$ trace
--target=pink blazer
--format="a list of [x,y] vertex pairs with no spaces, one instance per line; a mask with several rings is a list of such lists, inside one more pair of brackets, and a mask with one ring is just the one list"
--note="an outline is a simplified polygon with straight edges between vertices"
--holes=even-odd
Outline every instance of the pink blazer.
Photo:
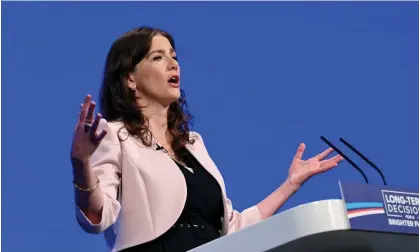
[[[81,227],[88,233],[104,233],[109,251],[117,251],[155,239],[167,231],[176,221],[183,210],[187,194],[186,184],[183,174],[167,154],[150,147],[145,147],[140,141],[128,135],[127,131],[123,128],[119,133],[122,138],[127,140],[120,142],[117,135],[119,129],[124,125],[120,122],[107,122],[103,118],[99,126],[99,131],[106,127],[108,133],[91,158],[92,167],[100,180],[100,185],[103,192],[104,203],[101,222],[93,225],[76,205],[76,217]],[[192,132],[191,136],[197,136],[194,145],[187,145],[188,149],[218,182],[221,187],[224,206],[224,217],[220,219],[222,226],[221,235],[226,235],[261,221],[261,215],[256,205],[245,210],[241,213],[233,209],[231,201],[227,197],[223,178],[207,151],[201,136],[197,132]]]

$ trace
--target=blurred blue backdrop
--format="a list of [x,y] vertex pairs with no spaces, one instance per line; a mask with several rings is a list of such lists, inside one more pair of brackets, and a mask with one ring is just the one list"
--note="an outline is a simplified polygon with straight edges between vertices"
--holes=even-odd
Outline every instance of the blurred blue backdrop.
[[[390,185],[418,189],[419,116],[419,3],[366,3],[304,3],[300,2],[230,3],[105,2],[99,3],[89,2],[2,2],[2,13],[2,250],[7,251],[106,251],[102,235],[88,235],[79,228],[74,216],[72,174],[69,158],[69,150],[80,103],[88,92],[97,98],[106,54],[115,37],[137,26],[149,25],[166,29],[175,36],[182,70],[182,86],[186,92],[191,112],[195,115],[194,129],[201,133],[212,157],[225,177],[228,194],[237,210],[241,210],[258,202],[284,181],[291,160],[300,142],[307,144],[305,157],[309,157],[328,147],[318,138],[323,134],[342,148],[337,138],[345,137],[381,167]],[[346,161],[339,168],[311,179],[280,211],[311,201],[340,197],[338,181],[363,181],[361,177]],[[381,183],[380,178],[372,169],[348,152],[364,168],[372,183]]]

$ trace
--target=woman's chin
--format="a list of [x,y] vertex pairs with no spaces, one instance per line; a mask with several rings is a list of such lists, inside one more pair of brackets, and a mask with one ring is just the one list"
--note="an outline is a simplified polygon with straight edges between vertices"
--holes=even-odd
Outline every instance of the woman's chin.
[[176,93],[174,90],[171,90],[170,92],[165,95],[165,97],[161,97],[161,104],[167,105],[167,106],[173,103],[174,102],[178,101],[181,96],[180,94],[180,90],[179,89]]
[[176,101],[181,97],[181,93],[179,88],[175,88],[177,89],[173,89],[169,90],[171,100],[172,99],[174,100],[172,101]]

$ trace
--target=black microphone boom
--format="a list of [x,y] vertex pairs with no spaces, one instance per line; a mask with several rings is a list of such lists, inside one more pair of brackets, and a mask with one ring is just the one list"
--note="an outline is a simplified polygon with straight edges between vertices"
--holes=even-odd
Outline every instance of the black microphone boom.
[[323,136],[320,136],[321,140],[325,142],[326,144],[332,148],[346,160],[357,170],[359,171],[364,178],[364,179],[367,184],[369,183],[367,177],[360,167],[357,165],[349,158],[339,149],[335,146]]
[[349,148],[362,158],[362,159],[375,169],[380,175],[383,181],[384,185],[387,185],[386,181],[382,172],[375,164],[366,157],[359,151],[345,140],[342,138],[340,138],[340,141],[346,145]]

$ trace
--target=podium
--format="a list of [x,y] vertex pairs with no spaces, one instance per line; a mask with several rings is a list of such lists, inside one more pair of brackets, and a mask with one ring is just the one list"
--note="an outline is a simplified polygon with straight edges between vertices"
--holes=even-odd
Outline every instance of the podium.
[[264,251],[273,252],[387,252],[419,252],[419,193],[406,190],[365,184],[340,184],[342,199],[323,200],[300,205],[277,214],[261,222],[198,247],[189,251],[194,252],[260,252]]

